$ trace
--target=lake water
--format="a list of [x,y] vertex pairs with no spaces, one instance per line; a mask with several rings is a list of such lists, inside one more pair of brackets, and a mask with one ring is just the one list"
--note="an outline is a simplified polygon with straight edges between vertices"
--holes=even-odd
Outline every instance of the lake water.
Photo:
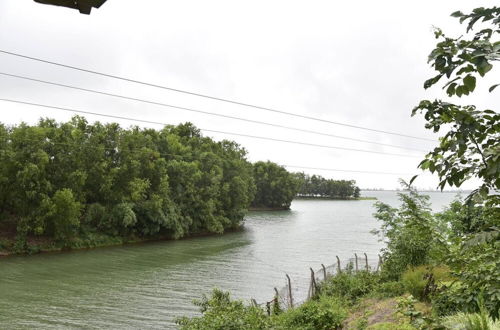
[[[314,201],[298,200],[293,202],[291,211],[267,212],[252,212],[248,214],[243,231],[218,236],[124,246],[82,251],[0,259],[0,329],[42,328],[137,329],[175,328],[174,319],[179,316],[197,314],[197,308],[191,302],[215,287],[231,291],[234,297],[248,300],[252,297],[260,303],[273,298],[273,288],[285,286],[285,273],[290,274],[295,292],[305,292],[310,268],[319,269],[321,263],[328,265],[336,262],[335,255],[344,260],[355,254],[367,253],[370,260],[376,260],[381,244],[369,231],[379,226],[372,216],[374,201]],[[434,211],[439,211],[455,197],[455,193],[429,193]],[[362,192],[394,206],[399,204],[396,193],[388,191]]]

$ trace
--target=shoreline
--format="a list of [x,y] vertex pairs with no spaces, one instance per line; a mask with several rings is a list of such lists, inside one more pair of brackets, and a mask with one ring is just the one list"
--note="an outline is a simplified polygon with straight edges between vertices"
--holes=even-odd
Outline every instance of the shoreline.
[[[167,236],[161,237],[162,236],[142,239],[138,238],[121,241],[123,242],[96,244],[96,245],[85,247],[75,248],[62,247],[47,249],[41,248],[37,251],[33,253],[17,253],[5,250],[0,251],[0,260],[15,257],[26,257],[43,254],[55,254],[79,252],[97,249],[125,246],[162,242],[185,240],[206,237],[219,236],[244,230],[244,226],[243,224],[237,228],[231,228],[226,230],[222,233],[213,233],[207,232],[195,234],[176,239]],[[123,239],[118,237],[108,237],[111,239]]]
[[296,200],[328,200],[349,201],[370,200],[378,200],[378,197],[364,196],[356,198],[352,197],[342,198],[335,197],[317,196],[299,196],[293,199]]

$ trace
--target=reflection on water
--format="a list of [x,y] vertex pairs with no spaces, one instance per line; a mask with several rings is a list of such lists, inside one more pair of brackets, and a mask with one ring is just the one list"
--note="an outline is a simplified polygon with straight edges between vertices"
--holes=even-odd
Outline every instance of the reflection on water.
[[[73,327],[98,328],[172,328],[175,317],[196,314],[198,309],[191,302],[216,287],[231,291],[235,297],[247,300],[253,298],[260,302],[271,299],[274,288],[285,285],[285,272],[291,276],[295,290],[307,290],[308,267],[319,268],[321,263],[334,264],[336,254],[342,259],[364,252],[374,259],[382,245],[369,231],[378,226],[373,216],[373,201],[294,201],[291,211],[249,213],[246,219],[245,230],[224,235],[165,242],[159,242],[56,254],[45,254],[28,257],[17,257],[0,260],[0,328],[52,328]],[[449,193],[430,193],[433,209],[440,210],[456,196]],[[375,196],[384,202],[397,206],[398,202],[395,192],[365,192],[365,196]]]

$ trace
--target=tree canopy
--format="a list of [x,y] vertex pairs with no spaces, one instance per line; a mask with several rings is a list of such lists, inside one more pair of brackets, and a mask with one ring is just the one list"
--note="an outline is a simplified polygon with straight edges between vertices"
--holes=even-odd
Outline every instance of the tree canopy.
[[288,209],[290,206],[293,199],[297,194],[299,187],[299,181],[294,175],[278,164],[267,161],[268,162],[256,162],[254,165],[254,174],[256,189],[256,193],[255,198],[252,204],[255,207],[263,207],[283,209]]
[[300,181],[300,187],[298,192],[298,196],[307,197],[321,197],[341,199],[356,198],[360,197],[360,189],[355,184],[357,183],[353,180],[341,180],[327,179],[318,175],[307,175],[303,173],[297,173],[296,175]]
[[125,129],[116,124],[88,123],[83,117],[74,117],[70,122],[58,123],[49,119],[40,120],[37,126],[22,124],[10,127],[0,124],[0,227],[14,229],[19,242],[22,246],[27,235],[41,235],[51,237],[62,242],[69,242],[81,232],[98,232],[120,237],[162,235],[175,238],[203,232],[221,233],[226,229],[235,228],[241,225],[243,217],[255,194],[252,164],[245,159],[246,151],[231,141],[216,142],[201,135],[199,130],[189,123],[176,126],[167,126],[161,130],[133,127]]

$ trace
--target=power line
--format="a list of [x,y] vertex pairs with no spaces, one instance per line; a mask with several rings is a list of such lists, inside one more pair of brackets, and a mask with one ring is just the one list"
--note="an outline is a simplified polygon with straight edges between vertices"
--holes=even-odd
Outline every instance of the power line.
[[370,174],[391,175],[412,175],[415,173],[398,173],[384,172],[372,171],[352,170],[337,169],[327,168],[307,167],[302,166],[290,165],[281,165],[288,168],[296,168],[301,169],[316,170],[327,171],[342,172],[363,173]]
[[[381,152],[369,150],[334,146],[309,143],[298,141],[287,140],[246,134],[216,130],[199,128],[201,131],[215,133],[251,138],[272,141],[293,144],[316,147],[349,151],[369,153],[403,157],[419,157],[421,156],[401,154]],[[0,98],[0,101],[8,102],[27,105],[47,108],[70,112],[106,117],[110,118],[126,120],[144,123],[160,125],[168,125],[167,123],[161,122],[121,116],[100,113],[80,110],[69,108],[48,105],[23,101]]]
[[61,67],[102,76],[119,80],[147,86],[175,92],[204,98],[237,105],[254,108],[262,110],[305,119],[336,125],[386,134],[421,140],[435,142],[435,140],[389,131],[376,129],[360,126],[338,122],[328,120],[310,116],[302,115],[296,113],[288,112],[272,108],[255,105],[248,103],[222,98],[194,92],[188,91],[156,84],[138,80],[119,76],[87,69],[51,61],[7,51],[0,49],[0,53],[40,62]]
[[291,130],[324,136],[354,141],[402,149],[411,150],[422,152],[426,152],[426,150],[389,144],[342,136],[319,132],[315,131],[283,125],[260,121],[227,115],[220,114],[196,109],[178,106],[155,101],[148,100],[116,94],[90,89],[80,87],[72,85],[62,84],[54,82],[23,76],[0,72],[0,74],[8,77],[25,80],[72,89],[113,97],[164,107],[166,107],[213,116],[231,119],[246,122],[263,125]]

